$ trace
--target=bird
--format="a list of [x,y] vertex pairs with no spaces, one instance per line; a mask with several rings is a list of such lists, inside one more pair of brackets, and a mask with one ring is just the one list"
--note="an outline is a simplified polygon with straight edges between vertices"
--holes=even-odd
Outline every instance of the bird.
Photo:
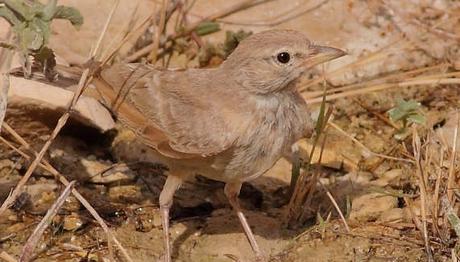
[[238,196],[243,182],[251,181],[262,175],[282,157],[290,154],[292,145],[301,138],[312,136],[314,126],[308,107],[297,88],[300,76],[316,65],[344,56],[346,52],[336,48],[317,45],[311,42],[305,34],[297,30],[273,29],[253,34],[241,41],[233,52],[218,67],[205,69],[193,68],[178,70],[158,69],[151,65],[139,63],[118,63],[102,70],[93,82],[103,102],[116,116],[119,121],[133,131],[142,142],[153,148],[157,156],[156,161],[168,167],[167,178],[159,197],[159,202],[165,250],[164,262],[171,262],[171,246],[169,232],[169,214],[174,194],[185,181],[197,174],[225,183],[224,192],[231,206],[237,215],[257,261],[265,261],[267,258],[259,246],[238,202]]

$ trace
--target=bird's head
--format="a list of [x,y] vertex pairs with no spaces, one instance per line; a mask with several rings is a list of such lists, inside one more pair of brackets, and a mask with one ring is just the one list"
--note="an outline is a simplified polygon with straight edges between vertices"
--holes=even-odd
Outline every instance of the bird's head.
[[284,89],[304,72],[314,66],[334,59],[345,55],[346,53],[339,49],[325,46],[313,45],[303,33],[292,30],[270,30],[252,35],[242,41],[234,51],[222,65],[223,70],[232,73],[238,84],[253,93],[260,94],[267,94],[280,91]]

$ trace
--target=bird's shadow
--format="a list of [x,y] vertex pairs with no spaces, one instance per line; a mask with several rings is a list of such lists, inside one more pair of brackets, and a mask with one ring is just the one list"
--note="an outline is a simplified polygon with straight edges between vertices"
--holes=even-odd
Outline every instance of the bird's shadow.
[[[239,199],[250,225],[255,235],[268,239],[291,239],[310,225],[314,224],[318,213],[325,217],[331,212],[336,218],[338,215],[325,191],[317,187],[310,207],[305,208],[304,221],[294,229],[287,229],[284,225],[286,206],[289,201],[288,192],[290,186],[281,180],[271,177],[261,176],[256,184],[247,183],[243,185]],[[171,216],[171,224],[182,222],[186,227],[185,231],[175,238],[172,245],[172,253],[176,258],[179,254],[180,249],[191,236],[200,231],[205,234],[221,234],[244,233],[236,214],[231,208],[223,192],[224,183],[205,178],[199,177],[193,182],[189,182],[176,193]],[[347,180],[337,182],[328,188],[345,214],[348,199],[355,196],[363,194],[365,187]],[[258,224],[277,219],[279,228],[257,226]],[[256,185],[278,184],[279,188],[267,191],[262,189]],[[209,223],[205,221],[213,219],[214,226],[209,227]],[[270,216],[269,220],[264,220],[264,216]],[[151,177],[150,179],[155,180],[159,177]],[[154,199],[159,198],[157,194]]]

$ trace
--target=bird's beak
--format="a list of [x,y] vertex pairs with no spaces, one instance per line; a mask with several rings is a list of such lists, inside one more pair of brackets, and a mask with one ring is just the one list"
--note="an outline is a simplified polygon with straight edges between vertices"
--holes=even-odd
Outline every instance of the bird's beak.
[[347,54],[345,51],[335,48],[324,46],[320,46],[316,45],[311,47],[311,49],[310,56],[306,59],[304,63],[307,67],[311,67],[343,56]]

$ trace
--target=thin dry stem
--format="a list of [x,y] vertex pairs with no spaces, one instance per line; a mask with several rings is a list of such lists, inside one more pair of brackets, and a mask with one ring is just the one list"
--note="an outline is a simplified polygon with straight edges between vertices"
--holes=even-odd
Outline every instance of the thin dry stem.
[[[118,43],[115,47],[105,58],[102,62],[102,65],[106,65],[113,57],[124,44],[128,41],[135,35],[137,35],[140,31],[144,31],[148,28],[151,17],[146,17],[139,25],[138,27],[128,33],[123,39],[123,40]],[[133,61],[138,59],[140,57],[134,58],[131,57],[133,56],[128,56],[128,57],[124,59]]]
[[[423,86],[449,85],[456,85],[460,84],[460,78],[440,78],[438,79],[417,79],[405,81],[398,83],[392,83],[380,84],[368,87],[350,91],[331,95],[327,97],[327,101],[330,101],[342,98],[366,94],[372,92],[380,91],[392,88],[398,87]],[[312,104],[320,103],[322,100],[321,96],[316,98],[306,98],[307,103]],[[460,71],[455,74],[460,76]]]
[[[110,54],[114,53],[112,52],[117,52],[121,46],[120,43],[124,44],[123,40],[130,34],[134,31],[136,31],[137,30],[132,30],[137,20],[136,14],[137,14],[139,8],[140,2],[137,2],[137,3],[130,15],[130,19],[127,19],[127,20],[126,24],[122,27],[121,28],[118,33],[117,33],[117,37],[113,37],[111,41],[109,43],[104,49],[102,53],[101,52],[101,57],[106,57],[104,58],[110,57]],[[117,40],[121,40],[118,36],[119,35],[121,35],[121,39],[122,40],[117,42]]]
[[337,130],[340,133],[351,140],[364,150],[364,152],[368,155],[370,155],[390,160],[406,162],[413,163],[413,160],[395,157],[385,155],[373,152],[363,144],[355,138],[347,133],[332,121],[329,121],[328,124],[330,126]]
[[48,210],[46,214],[42,219],[23,247],[19,261],[29,262],[32,258],[33,252],[44,232],[48,227],[51,224],[52,220],[65,202],[69,195],[70,195],[71,191],[75,184],[75,181],[71,181],[66,187],[59,197]]
[[121,0],[115,0],[111,10],[110,11],[109,15],[96,43],[95,46],[90,54],[90,58],[95,58],[97,54],[100,50],[101,45],[105,35],[111,22],[113,18],[113,16],[119,4],[119,1]]
[[444,148],[442,145],[439,150],[440,150],[439,155],[439,163],[437,171],[437,175],[435,185],[433,200],[434,207],[433,210],[433,224],[439,235],[438,223],[439,211],[440,189],[442,176],[443,172],[442,169],[444,162]]
[[348,233],[349,231],[350,233],[350,229],[346,220],[335,199],[327,188],[320,182],[323,188],[326,192],[327,195],[331,201],[334,207],[338,213]]
[[358,69],[363,66],[377,61],[380,61],[386,57],[390,51],[392,51],[391,47],[394,47],[399,45],[403,48],[411,43],[407,42],[409,41],[400,38],[399,39],[382,48],[363,57],[354,62],[341,67],[328,73],[323,76],[320,76],[306,83],[306,84],[299,88],[299,91],[302,92],[306,91],[309,88],[322,82],[324,77],[329,78],[336,75],[340,75],[347,71],[347,70],[351,70]]
[[[311,7],[305,4],[297,5],[290,9],[282,13],[268,19],[269,20],[248,22],[232,21],[220,19],[217,19],[218,23],[227,24],[245,26],[252,26],[271,27],[279,25],[285,23],[314,11],[320,8],[329,2],[329,0],[324,0]],[[308,8],[302,8],[302,5],[304,5]]]
[[458,128],[460,123],[459,114],[457,110],[456,115],[456,119],[457,119],[453,137],[453,146],[450,163],[448,176],[447,189],[447,195],[449,202],[453,202],[454,191],[455,183],[455,161],[457,153],[457,148]]
[[[6,112],[7,107],[8,93],[10,86],[10,81],[8,73],[11,67],[12,59],[14,52],[11,50],[4,48],[0,48],[1,52],[0,53],[0,131],[2,126],[2,125]],[[7,39],[10,39],[9,42],[12,42],[12,34],[10,28],[7,34]]]
[[[168,37],[167,41],[171,41],[183,36],[187,35],[194,31],[201,23],[208,21],[214,21],[217,19],[225,17],[242,10],[252,7],[256,5],[262,4],[273,0],[246,0],[236,4],[226,9],[221,10],[213,14],[203,18],[196,22],[190,25],[186,28],[180,32],[176,32]],[[139,50],[125,59],[124,61],[128,63],[135,61],[140,58],[152,52],[155,47],[154,43],[152,43]],[[160,43],[160,46],[164,46],[165,43]],[[159,48],[158,53],[159,54],[161,53]]]
[[[427,67],[419,68],[405,72],[399,73],[400,72],[390,74],[382,77],[377,77],[377,78],[359,82],[340,87],[334,87],[327,90],[326,92],[328,95],[332,94],[365,87],[371,85],[381,84],[385,82],[394,81],[402,79],[406,79],[413,78],[417,75],[424,73],[440,70],[444,72],[441,74],[436,74],[424,75],[419,78],[422,79],[429,79],[442,77],[446,77],[445,72],[450,65],[449,63],[442,63],[437,65]],[[307,91],[309,92],[304,92],[303,96],[308,99],[317,97],[322,95],[324,91]]]
[[163,0],[162,3],[160,17],[159,21],[156,27],[155,33],[155,37],[153,43],[153,48],[151,52],[149,57],[150,63],[154,64],[157,60],[158,50],[160,42],[160,38],[161,36],[164,32],[166,20],[166,10],[169,3],[169,0]]
[[424,241],[425,245],[425,249],[427,256],[429,262],[434,261],[431,249],[428,229],[427,224],[427,186],[425,180],[425,174],[423,165],[421,152],[422,148],[420,138],[417,131],[415,125],[413,128],[413,139],[414,157],[416,161],[416,173],[418,178],[418,182],[420,191],[421,213],[422,217],[422,234]]

